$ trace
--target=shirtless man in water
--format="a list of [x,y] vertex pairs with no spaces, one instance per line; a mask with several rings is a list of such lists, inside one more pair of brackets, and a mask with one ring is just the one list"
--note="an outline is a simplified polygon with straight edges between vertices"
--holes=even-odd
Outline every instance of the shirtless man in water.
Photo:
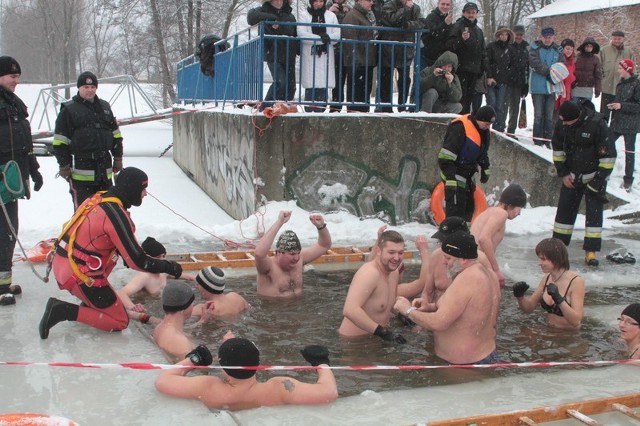
[[447,266],[453,281],[437,302],[437,310],[433,312],[424,312],[421,298],[413,301],[414,306],[404,297],[397,298],[394,308],[412,320],[418,325],[433,332],[436,356],[452,364],[475,364],[496,362],[496,332],[497,318],[500,301],[500,292],[494,273],[479,262],[476,241],[470,233],[457,232],[445,238],[442,243],[443,261]]
[[269,251],[277,234],[282,226],[289,221],[292,211],[281,211],[276,222],[268,229],[259,242],[254,253],[257,272],[257,293],[262,296],[275,297],[288,297],[301,295],[303,282],[303,267],[327,252],[331,246],[331,236],[322,215],[313,214],[309,216],[310,221],[318,230],[318,242],[311,247],[303,249],[297,236],[293,231],[287,230],[280,235],[276,244],[275,256],[269,257]]
[[384,231],[379,237],[377,243],[377,253],[374,259],[361,266],[354,276],[350,285],[343,309],[344,318],[338,331],[340,335],[348,337],[364,336],[372,334],[381,338],[386,341],[398,343],[406,343],[404,337],[388,329],[393,304],[397,296],[397,289],[400,278],[399,268],[403,261],[405,246],[404,238],[397,231]]
[[510,184],[501,194],[498,206],[489,208],[483,212],[476,218],[471,227],[471,232],[475,237],[480,249],[485,253],[491,265],[491,267],[498,277],[500,288],[505,287],[505,278],[499,266],[496,255],[497,249],[504,237],[507,220],[512,220],[519,216],[522,208],[526,206],[527,198],[526,193],[519,184]]

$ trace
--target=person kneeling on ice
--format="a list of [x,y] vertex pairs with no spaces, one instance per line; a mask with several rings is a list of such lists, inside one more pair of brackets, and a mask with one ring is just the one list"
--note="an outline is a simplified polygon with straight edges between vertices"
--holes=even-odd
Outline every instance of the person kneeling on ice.
[[[150,322],[152,324],[157,325],[160,321],[159,319],[149,315],[143,305],[132,301],[130,298],[139,293],[144,292],[152,296],[159,296],[167,284],[167,273],[139,272],[122,288],[117,292],[123,303],[130,319],[136,319],[144,323]],[[141,244],[142,249],[150,256],[157,259],[165,259],[167,251],[163,244],[151,237],[147,237]],[[195,281],[195,276],[184,272],[179,278],[184,280]]]
[[[305,383],[288,376],[275,376],[264,382],[258,382],[255,369],[238,369],[229,367],[258,367],[260,363],[260,353],[257,347],[248,339],[236,337],[229,331],[218,351],[218,358],[222,371],[222,377],[212,376],[204,376],[184,377],[190,369],[173,369],[163,371],[155,382],[156,389],[163,394],[181,398],[198,399],[210,408],[233,410],[249,409],[264,406],[273,406],[293,404],[325,404],[335,401],[338,396],[337,384],[333,372],[328,368],[323,368],[329,366],[329,353],[326,347],[318,345],[306,346],[300,353],[312,366],[321,366],[317,370],[318,378],[316,383]],[[177,364],[187,366],[207,366],[213,363],[213,358],[207,346],[200,345]]]
[[213,319],[228,318],[239,314],[249,308],[250,304],[240,294],[233,292],[224,293],[226,284],[224,272],[220,269],[215,267],[205,267],[196,275],[197,290],[205,302],[199,304],[194,307],[192,315],[200,317],[198,324],[203,324],[213,317]]
[[99,192],[84,202],[64,227],[55,244],[55,254],[52,261],[52,268],[59,288],[68,291],[82,301],[81,306],[49,297],[44,314],[39,325],[40,339],[46,339],[51,328],[62,321],[76,321],[104,331],[119,331],[128,327],[129,319],[124,305],[107,278],[117,263],[117,254],[122,256],[126,265],[137,270],[156,273],[167,273],[177,278],[182,275],[182,268],[177,262],[154,258],[145,253],[134,237],[135,227],[126,211],[132,206],[140,206],[147,193],[148,177],[142,170],[130,166],[120,172],[113,187],[106,192]]

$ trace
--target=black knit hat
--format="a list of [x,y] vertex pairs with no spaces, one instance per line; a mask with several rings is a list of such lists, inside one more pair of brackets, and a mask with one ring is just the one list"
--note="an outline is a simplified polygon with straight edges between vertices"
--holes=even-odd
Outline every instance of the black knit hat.
[[92,85],[97,87],[98,85],[98,80],[95,74],[92,73],[88,71],[85,71],[79,75],[77,82],[77,86],[78,88],[85,85]]
[[469,232],[468,226],[466,222],[463,218],[455,216],[451,216],[443,220],[440,224],[437,232],[432,235],[432,238],[435,238],[441,241],[445,239],[449,235],[455,232],[460,231]]
[[218,351],[219,364],[222,366],[224,371],[230,376],[239,379],[247,379],[252,377],[256,374],[256,370],[228,369],[223,367],[252,367],[260,365],[260,352],[254,343],[244,338],[232,338],[223,342]]
[[479,108],[473,115],[476,121],[489,122],[494,122],[496,117],[496,111],[490,106],[486,105]]
[[177,312],[185,310],[194,302],[195,296],[191,287],[186,283],[178,281],[168,282],[163,290],[162,295],[162,300],[163,310],[166,312]]
[[512,29],[515,35],[516,34],[525,34],[525,29],[524,25],[520,24],[515,24]]
[[500,197],[500,202],[504,204],[513,206],[518,207],[525,207],[526,205],[527,197],[526,193],[520,185],[516,184],[511,184],[504,189]]
[[561,47],[570,46],[575,48],[575,42],[571,39],[567,38],[567,39],[562,40],[561,45]]
[[463,12],[469,9],[475,9],[477,12],[479,9],[476,3],[472,2],[467,2],[464,6],[462,10]]
[[8,56],[0,56],[0,76],[3,76],[13,74],[21,74],[21,70],[20,66],[16,60],[12,57]]
[[166,250],[164,246],[158,241],[151,237],[147,237],[141,245],[143,249],[149,256],[154,257],[158,257],[164,254],[166,254]]
[[558,118],[562,121],[571,121],[579,118],[581,111],[579,106],[575,103],[571,101],[567,101],[562,104],[558,110]]
[[148,185],[148,178],[145,172],[135,167],[126,167],[118,175],[115,181],[115,185],[107,192],[109,192],[115,195],[122,201],[125,208],[132,206],[140,206],[142,202],[142,192]]
[[444,238],[441,245],[441,248],[444,253],[457,258],[468,259],[475,259],[478,257],[477,246],[474,236],[467,232],[462,231],[458,231]]
[[220,268],[208,266],[200,270],[196,277],[197,283],[201,285],[203,289],[204,289],[211,293],[216,294],[222,294],[224,291],[226,283],[225,282],[225,274]]
[[622,311],[621,315],[625,315],[633,319],[637,322],[640,323],[640,303],[633,303],[628,306]]

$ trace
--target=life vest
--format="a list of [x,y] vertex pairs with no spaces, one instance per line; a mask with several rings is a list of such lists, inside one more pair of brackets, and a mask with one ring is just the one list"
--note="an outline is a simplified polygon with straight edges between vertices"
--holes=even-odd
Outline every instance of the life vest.
[[[70,235],[65,249],[68,261],[73,272],[76,277],[89,287],[93,286],[94,279],[83,273],[78,266],[74,258],[74,246],[78,229],[91,211],[101,203],[112,202],[122,206],[122,202],[119,198],[113,197],[109,197],[103,198],[102,195],[107,191],[102,191],[95,194],[78,208],[70,220],[65,223],[62,231],[55,241],[52,248],[53,254],[61,248],[60,244],[66,235]],[[113,257],[115,253],[114,249],[109,257]],[[54,255],[50,254],[50,265]]]

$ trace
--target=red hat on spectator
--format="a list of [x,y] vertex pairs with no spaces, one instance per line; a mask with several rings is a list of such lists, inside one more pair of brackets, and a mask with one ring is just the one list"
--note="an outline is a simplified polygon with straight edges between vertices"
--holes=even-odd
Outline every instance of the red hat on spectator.
[[635,66],[633,61],[629,59],[624,59],[619,62],[619,65],[626,71],[630,74],[633,74]]

